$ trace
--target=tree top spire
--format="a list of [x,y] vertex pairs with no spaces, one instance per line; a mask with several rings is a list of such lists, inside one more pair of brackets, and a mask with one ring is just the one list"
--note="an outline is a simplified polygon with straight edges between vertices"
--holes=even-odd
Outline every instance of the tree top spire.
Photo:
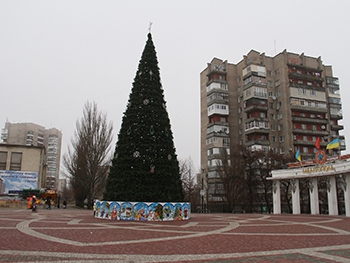
[[153,24],[150,20],[149,24],[149,28],[148,29],[150,35],[151,33],[151,32],[152,24]]

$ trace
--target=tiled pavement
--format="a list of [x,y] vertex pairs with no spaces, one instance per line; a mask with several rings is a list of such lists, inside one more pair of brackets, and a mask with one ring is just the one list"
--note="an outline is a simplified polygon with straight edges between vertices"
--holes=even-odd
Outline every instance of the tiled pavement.
[[25,209],[0,208],[0,262],[82,262],[86,263],[95,262],[127,262],[131,263],[144,262],[218,262],[222,263],[241,262],[350,262],[350,218],[341,216],[283,215],[239,214],[192,214],[192,218],[187,221],[159,222],[139,222],[113,221],[93,218],[91,211],[71,208],[46,210],[42,209],[35,213]]

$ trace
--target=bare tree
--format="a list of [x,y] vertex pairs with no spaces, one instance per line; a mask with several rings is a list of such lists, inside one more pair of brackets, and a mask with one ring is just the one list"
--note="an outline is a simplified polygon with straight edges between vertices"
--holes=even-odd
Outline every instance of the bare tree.
[[101,196],[104,190],[112,156],[110,155],[113,127],[112,122],[107,123],[107,115],[99,111],[95,102],[86,102],[83,112],[82,118],[76,122],[76,129],[67,152],[63,157],[63,164],[66,170],[66,174],[70,179],[70,183],[72,187],[77,207],[87,205],[90,209],[92,205],[92,199]]
[[222,162],[217,164],[217,173],[218,173],[223,186],[224,192],[224,199],[227,203],[229,211],[233,211],[235,208],[235,206],[243,201],[244,191],[242,187],[244,184],[245,168],[245,164],[242,160],[242,150],[239,146],[231,149],[230,157],[225,149],[222,149],[220,161]]
[[179,161],[179,165],[183,189],[185,195],[184,200],[191,203],[191,206],[193,210],[199,203],[199,186],[196,179],[195,169],[191,157],[187,158],[189,159],[181,160]]

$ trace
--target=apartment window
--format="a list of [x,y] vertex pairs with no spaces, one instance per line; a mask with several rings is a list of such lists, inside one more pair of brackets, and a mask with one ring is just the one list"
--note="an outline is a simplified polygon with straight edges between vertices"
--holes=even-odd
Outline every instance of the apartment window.
[[280,109],[282,105],[282,102],[280,100],[277,105],[277,109]]
[[279,138],[279,142],[284,142],[284,136],[280,136]]
[[272,102],[269,103],[269,108],[272,109],[274,108],[274,103]]
[[260,115],[261,118],[265,118],[266,116],[267,115],[263,112],[261,112]]
[[281,125],[278,125],[278,131],[284,130],[283,129],[283,124],[279,124]]
[[229,147],[230,145],[230,139],[228,138],[223,138],[223,146],[225,147]]
[[282,113],[279,113],[278,116],[278,120],[281,120],[283,116]]
[[242,108],[240,106],[238,109],[238,113],[241,113],[242,112]]
[[308,147],[303,147],[302,150],[303,148],[303,153],[308,153]]
[[241,81],[241,77],[239,77],[241,76],[237,77],[237,82],[240,82]]
[[275,125],[271,125],[271,131],[275,131]]
[[300,88],[299,87],[298,92],[300,95],[306,95],[306,89]]
[[306,117],[305,113],[300,113],[301,118],[302,117]]
[[303,141],[308,141],[307,135],[306,137],[304,134],[303,139]]
[[239,124],[242,124],[242,118],[239,118]]
[[277,80],[275,84],[276,87],[280,85],[280,80]]
[[0,152],[0,170],[6,170],[7,153],[8,152]]
[[272,76],[272,71],[271,70],[267,70],[267,74],[268,76]]
[[21,169],[22,157],[22,153],[18,153],[15,152],[11,153],[11,157],[10,170],[16,171],[20,171]]
[[273,120],[275,119],[275,115],[274,114],[270,114],[270,119]]
[[307,128],[306,124],[301,124],[301,128],[304,130],[308,129]]
[[315,131],[317,130],[316,125],[312,125],[312,130]]
[[280,72],[279,69],[275,70],[275,74],[277,77],[280,73]]
[[281,147],[280,150],[280,154],[284,154],[285,152],[285,151],[284,147]]
[[310,96],[316,96],[316,90],[310,90]]
[[276,137],[274,136],[272,136],[271,139],[272,142],[276,142]]
[[272,81],[268,81],[268,87],[273,87],[273,82]]

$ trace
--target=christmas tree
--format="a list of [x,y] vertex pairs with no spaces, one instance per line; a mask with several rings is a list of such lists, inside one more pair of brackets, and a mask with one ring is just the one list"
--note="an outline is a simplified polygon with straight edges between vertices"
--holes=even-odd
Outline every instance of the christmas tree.
[[141,58],[129,98],[127,108],[124,114],[107,183],[104,199],[118,201],[137,201],[152,202],[183,201],[182,183],[180,177],[179,166],[173,141],[173,137],[161,83],[157,57],[151,34],[150,32],[143,52]]

